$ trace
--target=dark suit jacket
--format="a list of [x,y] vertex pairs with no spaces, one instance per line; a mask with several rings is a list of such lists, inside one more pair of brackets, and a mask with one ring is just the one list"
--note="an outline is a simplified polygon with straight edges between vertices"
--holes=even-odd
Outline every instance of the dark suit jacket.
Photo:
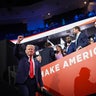
[[[17,70],[16,79],[16,83],[21,84],[23,84],[27,79],[29,75],[29,67],[28,56],[25,56],[27,55],[22,52],[19,52],[20,45],[18,44],[16,44],[14,49],[14,53],[19,60],[19,62]],[[39,62],[35,59],[34,58],[35,66],[35,75],[37,84],[40,84],[38,85],[43,86],[41,72],[40,66]]]
[[40,53],[40,54],[42,58],[41,62],[42,66],[52,62],[52,61],[56,60],[55,57],[55,53],[53,49],[54,48],[48,47],[44,48]]
[[87,35],[83,32],[81,32],[77,40],[76,48],[80,47],[78,46],[84,47],[88,45],[88,39]]
[[76,50],[75,43],[76,42],[71,42],[71,44],[70,44],[66,53],[69,54],[75,51]]

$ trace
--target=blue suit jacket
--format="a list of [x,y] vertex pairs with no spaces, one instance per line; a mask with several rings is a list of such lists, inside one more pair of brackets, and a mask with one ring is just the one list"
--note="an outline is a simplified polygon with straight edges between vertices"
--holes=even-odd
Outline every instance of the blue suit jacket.
[[88,45],[88,39],[87,35],[83,32],[81,32],[77,40],[76,48],[80,47],[78,46],[84,47]]
[[76,50],[75,43],[76,42],[71,42],[71,44],[70,44],[66,53],[69,54],[75,51]]
[[[27,79],[29,75],[29,67],[28,56],[26,56],[23,52],[19,52],[20,45],[18,44],[16,44],[14,50],[14,52],[16,56],[19,60],[17,71],[16,78],[16,83],[23,84]],[[37,85],[40,84],[38,85],[43,86],[42,78],[41,74],[41,70],[39,62],[35,59],[34,58],[35,66],[35,74]]]

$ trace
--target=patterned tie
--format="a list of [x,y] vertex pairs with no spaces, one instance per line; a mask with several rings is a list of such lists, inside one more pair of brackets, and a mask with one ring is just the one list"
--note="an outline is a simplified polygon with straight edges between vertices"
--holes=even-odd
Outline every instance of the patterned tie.
[[34,77],[33,66],[32,58],[30,56],[30,70],[29,74],[30,78],[33,78]]

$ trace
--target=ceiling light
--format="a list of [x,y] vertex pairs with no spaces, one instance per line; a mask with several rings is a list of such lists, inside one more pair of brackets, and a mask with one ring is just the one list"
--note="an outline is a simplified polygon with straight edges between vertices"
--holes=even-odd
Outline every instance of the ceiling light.
[[87,1],[84,1],[85,6],[87,3]]
[[52,14],[48,13],[49,16]]

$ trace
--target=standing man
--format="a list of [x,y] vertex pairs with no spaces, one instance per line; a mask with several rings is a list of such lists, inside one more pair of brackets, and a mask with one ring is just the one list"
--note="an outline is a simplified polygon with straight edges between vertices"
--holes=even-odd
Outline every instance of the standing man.
[[76,47],[76,50],[78,50],[88,45],[88,39],[87,35],[83,32],[82,33],[79,26],[75,26],[73,29],[74,34],[76,35],[76,39],[75,43]]
[[70,54],[75,51],[75,42],[73,42],[71,36],[68,36],[65,38],[66,42],[65,43],[66,55],[69,54]]
[[42,67],[43,66],[52,62],[55,60],[56,60],[55,55],[54,49],[52,47],[51,43],[47,42],[45,43],[45,47],[40,53],[42,59],[41,62]]
[[21,49],[19,49],[21,45],[20,43],[23,39],[25,37],[21,36],[18,36],[17,43],[15,46],[14,51],[15,55],[19,60],[19,61],[16,77],[16,83],[19,88],[22,95],[23,96],[36,96],[36,94],[35,94],[37,90],[38,87],[42,88],[40,89],[43,90],[43,84],[42,79],[40,66],[39,62],[35,59],[34,60],[33,56],[35,52],[35,46],[30,44],[31,45],[27,45],[25,49],[25,54],[19,51]]

